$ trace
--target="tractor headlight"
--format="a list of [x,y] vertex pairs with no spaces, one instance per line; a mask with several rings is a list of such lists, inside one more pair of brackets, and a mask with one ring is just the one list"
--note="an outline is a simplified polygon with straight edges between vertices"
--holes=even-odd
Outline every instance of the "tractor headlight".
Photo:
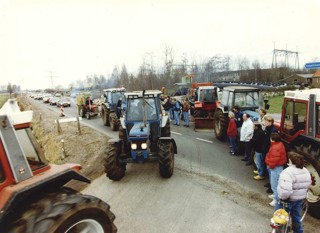
[[138,149],[137,148],[137,144],[133,143],[131,145],[131,149],[134,150]]
[[141,145],[141,149],[145,150],[146,148],[147,150],[147,143],[142,143]]

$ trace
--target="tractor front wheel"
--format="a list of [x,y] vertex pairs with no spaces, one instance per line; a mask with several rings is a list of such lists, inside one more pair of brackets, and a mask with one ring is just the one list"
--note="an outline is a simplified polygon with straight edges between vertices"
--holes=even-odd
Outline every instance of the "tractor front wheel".
[[158,143],[159,153],[158,151],[159,170],[160,175],[164,178],[169,178],[172,176],[174,167],[174,146],[172,142],[170,141],[161,141]]
[[119,122],[117,117],[115,113],[110,113],[109,116],[109,121],[110,127],[112,131],[117,131],[119,128],[118,122]]
[[220,109],[215,112],[214,119],[214,129],[216,138],[222,141],[226,139],[227,124],[227,120],[225,116]]
[[115,218],[114,214],[110,210],[110,206],[98,198],[88,195],[83,195],[72,190],[64,188],[57,193],[49,193],[40,199],[36,200],[30,205],[23,207],[20,212],[15,213],[14,221],[11,221],[6,228],[5,232],[26,233],[40,233],[44,232],[51,233],[91,232],[104,233],[113,233],[118,231],[113,222]]
[[116,181],[120,180],[124,177],[126,168],[126,164],[124,163],[120,163],[120,159],[121,145],[120,143],[109,143],[107,154],[104,160],[104,164],[106,175],[109,179]]

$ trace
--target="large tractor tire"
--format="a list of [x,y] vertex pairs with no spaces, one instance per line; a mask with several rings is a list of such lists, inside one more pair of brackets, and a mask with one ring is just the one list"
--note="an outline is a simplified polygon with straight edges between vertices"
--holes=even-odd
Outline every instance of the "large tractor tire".
[[222,112],[221,110],[217,110],[215,113],[214,118],[214,127],[215,135],[217,139],[222,141],[226,140],[227,136],[226,134],[227,130],[227,121],[226,117]]
[[104,164],[106,175],[109,179],[116,181],[120,180],[124,177],[126,168],[126,164],[125,163],[121,163],[120,160],[121,144],[119,143],[109,143],[107,154],[104,160]]
[[119,128],[119,121],[117,117],[116,113],[113,112],[109,114],[109,121],[110,127],[112,131],[117,131]]
[[170,120],[168,119],[166,124],[165,127],[161,128],[161,137],[171,137],[170,122]]
[[104,127],[105,126],[109,125],[108,124],[108,119],[106,110],[104,106],[103,106],[101,110],[101,116]]
[[174,146],[172,142],[170,141],[163,141],[165,142],[160,141],[158,144],[158,148],[159,150],[158,155],[159,167],[159,171],[160,175],[164,178],[169,178],[172,176],[174,168]]
[[[57,193],[49,193],[37,200],[34,197],[31,203],[24,206],[18,206],[21,211],[17,211],[14,216],[10,216],[10,222],[7,222],[8,225],[4,231],[4,232],[25,233],[60,233],[85,232],[108,233],[114,233],[118,231],[113,222],[115,218],[114,214],[110,210],[109,205],[95,197],[78,193],[72,190],[64,188]],[[29,201],[24,202],[24,204],[29,203]]]
[[310,173],[312,179],[312,183],[309,189],[307,201],[308,201],[309,207],[308,213],[312,216],[318,219],[320,219],[320,149],[318,145],[314,143],[304,142],[300,141],[300,144],[299,142],[295,142],[293,143],[295,151],[304,157],[305,162],[305,166]]

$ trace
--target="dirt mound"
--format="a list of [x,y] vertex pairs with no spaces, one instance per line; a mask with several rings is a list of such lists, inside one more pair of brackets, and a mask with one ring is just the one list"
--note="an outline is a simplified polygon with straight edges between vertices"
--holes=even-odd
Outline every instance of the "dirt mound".
[[[44,150],[45,158],[51,163],[59,164],[66,163],[76,163],[82,165],[81,173],[92,180],[100,176],[104,173],[103,160],[104,155],[107,145],[108,138],[100,133],[86,126],[81,125],[81,133],[79,135],[77,123],[73,122],[63,123],[62,127],[62,133],[59,134],[55,121],[59,118],[56,112],[45,108],[40,108],[30,103],[27,98],[20,98],[18,100],[21,110],[33,110],[33,120],[32,124],[33,132],[39,143]],[[87,185],[81,182],[69,182],[71,187],[79,191]]]

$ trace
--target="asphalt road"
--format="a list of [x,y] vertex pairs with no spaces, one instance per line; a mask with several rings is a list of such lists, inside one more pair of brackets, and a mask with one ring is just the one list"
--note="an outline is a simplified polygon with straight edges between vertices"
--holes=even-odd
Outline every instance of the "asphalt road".
[[[230,156],[228,143],[215,140],[213,132],[195,132],[192,127],[188,128],[171,125],[171,134],[177,143],[178,153],[175,157],[175,168],[173,176],[167,180],[160,177],[157,163],[135,164],[127,164],[126,176],[120,181],[116,182],[110,180],[106,177],[102,176],[95,180],[84,192],[85,193],[99,197],[111,205],[111,209],[116,215],[115,223],[118,228],[118,232],[140,232],[144,233],[163,232],[191,232],[271,232],[269,224],[274,209],[267,204],[272,200],[267,198],[267,194],[263,185],[266,182],[253,180],[253,167],[244,165],[240,156]],[[89,120],[83,119],[80,123],[87,125],[108,136],[117,138],[119,133],[111,131],[109,127],[103,126],[100,116]],[[306,232],[316,232],[320,225],[320,221],[308,216],[304,223]],[[66,117],[77,115],[74,105],[70,108],[65,108]],[[42,105],[53,109],[59,113],[58,107]]]

